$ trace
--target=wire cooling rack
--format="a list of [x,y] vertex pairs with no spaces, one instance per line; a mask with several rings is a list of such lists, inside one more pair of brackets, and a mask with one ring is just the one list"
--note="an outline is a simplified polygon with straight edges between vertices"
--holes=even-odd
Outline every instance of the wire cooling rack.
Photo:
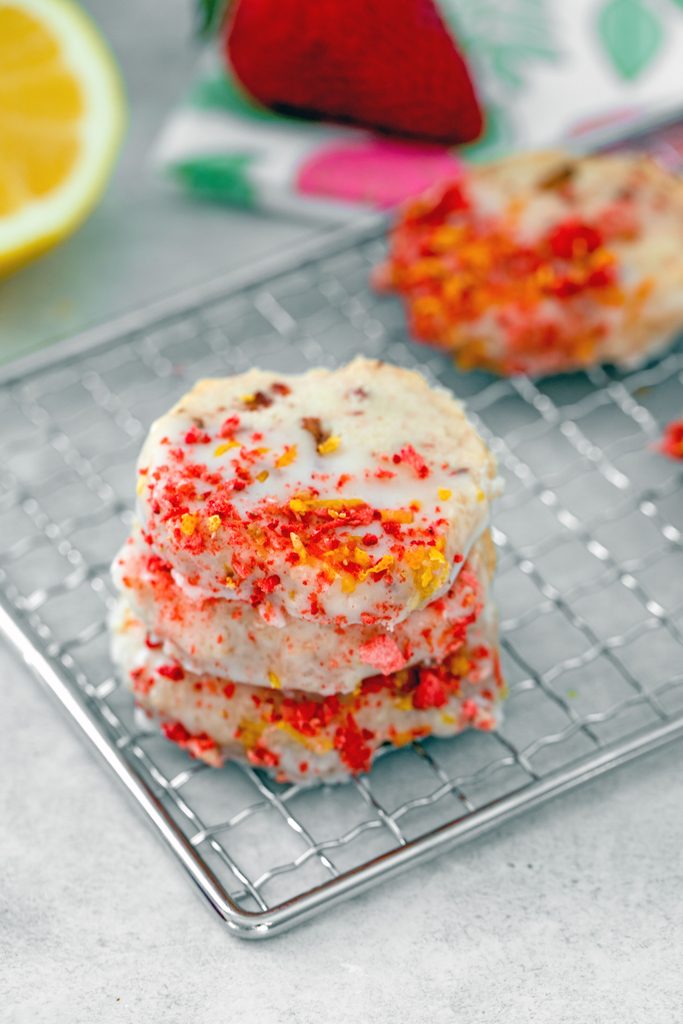
[[[291,254],[264,280],[227,282],[165,308],[136,315],[0,375],[0,626],[117,774],[219,915],[235,933],[248,937],[268,936],[434,852],[472,837],[557,793],[683,734],[683,515],[681,467],[653,450],[665,422],[683,408],[683,350],[679,347],[648,368],[625,374],[606,369],[534,383],[525,378],[498,380],[482,374],[459,375],[444,357],[408,342],[399,303],[368,290],[368,273],[383,255],[382,229],[376,225],[343,231]],[[131,697],[116,681],[109,658],[104,614],[112,594],[107,565],[130,525],[135,457],[149,424],[199,376],[233,374],[256,364],[285,371],[342,362],[359,352],[418,368],[467,400],[470,413],[496,452],[507,486],[494,518],[500,565],[495,591],[502,615],[503,664],[511,693],[499,732],[428,741],[382,755],[370,775],[342,786],[307,789],[274,783],[249,767],[206,768],[136,722]]]

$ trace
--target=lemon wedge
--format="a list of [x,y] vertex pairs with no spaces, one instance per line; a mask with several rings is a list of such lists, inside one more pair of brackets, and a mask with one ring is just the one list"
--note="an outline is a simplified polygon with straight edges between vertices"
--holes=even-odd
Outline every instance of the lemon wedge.
[[100,35],[78,6],[68,0],[0,0],[0,274],[6,273],[48,249],[75,229],[95,204],[107,181],[122,133],[125,104],[116,65]]

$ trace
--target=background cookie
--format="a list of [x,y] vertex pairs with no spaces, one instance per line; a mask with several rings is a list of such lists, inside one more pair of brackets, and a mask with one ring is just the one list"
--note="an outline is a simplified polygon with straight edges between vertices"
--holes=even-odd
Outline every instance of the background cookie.
[[451,351],[462,368],[479,367],[503,374],[526,373],[538,375],[571,370],[602,362],[628,364],[641,361],[666,344],[683,326],[683,182],[645,156],[615,155],[578,158],[563,152],[525,153],[472,171],[455,182],[435,189],[406,207],[391,235],[389,259],[376,275],[377,284],[403,293],[413,337]]

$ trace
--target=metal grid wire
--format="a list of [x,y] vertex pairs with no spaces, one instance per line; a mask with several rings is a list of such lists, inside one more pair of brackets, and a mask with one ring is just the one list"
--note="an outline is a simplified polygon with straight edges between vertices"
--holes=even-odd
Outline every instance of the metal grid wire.
[[[679,347],[643,371],[621,373],[606,369],[534,383],[527,379],[497,380],[483,374],[458,375],[446,358],[407,341],[400,303],[369,290],[368,273],[384,253],[377,229],[325,245],[311,258],[295,258],[267,280],[224,292],[183,312],[128,327],[104,344],[46,362],[0,385],[0,624],[108,760],[225,921],[239,934],[253,937],[272,933],[446,845],[466,838],[621,761],[683,733],[683,509],[680,467],[652,450],[665,422],[683,408],[683,349]],[[311,788],[274,783],[250,767],[206,768],[136,721],[131,696],[116,682],[108,656],[105,611],[112,594],[107,565],[130,526],[135,457],[149,424],[200,376],[236,374],[257,363],[283,372],[344,362],[359,352],[421,370],[465,398],[471,415],[498,457],[507,487],[494,515],[499,564],[496,593],[502,616],[503,666],[511,692],[500,731],[425,742],[382,754],[370,775],[341,786]]]

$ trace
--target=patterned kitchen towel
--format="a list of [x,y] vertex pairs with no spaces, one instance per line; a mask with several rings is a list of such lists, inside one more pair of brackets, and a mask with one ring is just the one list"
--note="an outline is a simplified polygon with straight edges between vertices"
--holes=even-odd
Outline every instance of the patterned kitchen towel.
[[215,49],[205,55],[190,94],[164,127],[155,158],[164,174],[200,196],[302,217],[349,218],[363,209],[389,207],[438,180],[458,173],[459,157],[478,161],[523,148],[551,144],[620,117],[633,117],[649,109],[683,103],[683,0],[496,0],[438,0],[441,12],[466,52],[486,110],[486,132],[478,142],[454,152],[441,147],[392,140],[350,127],[302,121],[274,114],[250,102],[231,79]]

